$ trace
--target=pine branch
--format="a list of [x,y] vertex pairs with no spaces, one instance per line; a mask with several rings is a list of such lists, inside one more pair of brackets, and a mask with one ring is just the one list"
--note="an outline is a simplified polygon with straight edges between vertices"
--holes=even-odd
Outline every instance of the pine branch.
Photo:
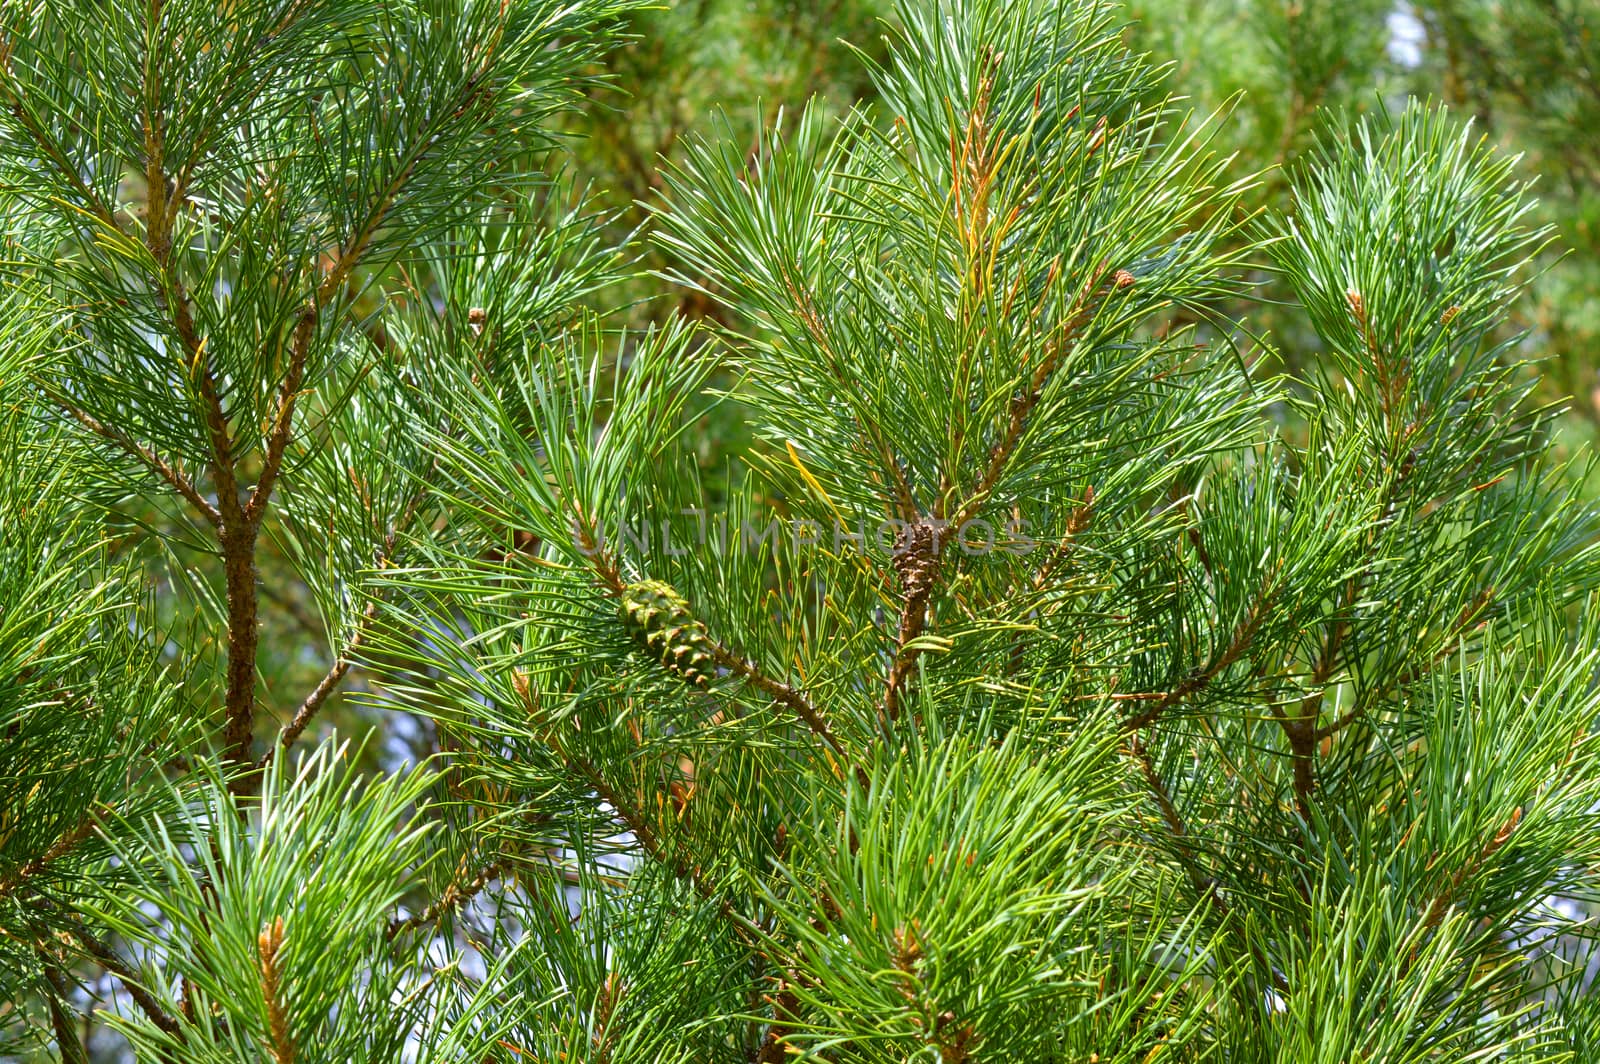
[[379,613],[379,603],[373,600],[364,610],[355,632],[323,677],[301,703],[288,724],[281,729],[277,742],[267,749],[257,763],[257,769],[264,768],[273,758],[278,750],[290,747],[300,736],[338,686],[354,663],[356,652],[361,649]]
[[[289,724],[281,729],[278,741],[263,754],[256,767],[258,771],[266,767],[279,750],[292,746],[335,690],[353,665],[356,653],[364,645],[380,612],[380,601],[374,598],[365,608],[352,636],[323,677],[298,707]],[[392,560],[399,538],[415,516],[426,494],[426,490],[415,493],[387,536],[375,559],[375,567],[380,569]]]
[[296,1052],[288,1027],[288,1020],[283,1008],[281,978],[278,962],[278,956],[282,946],[284,933],[283,917],[275,917],[271,925],[259,934],[257,942],[261,989],[267,1012],[270,1041],[268,1049],[275,1064],[294,1064]]
[[[223,740],[227,758],[236,765],[249,765],[253,738],[256,682],[256,661],[259,637],[255,555],[256,537],[254,528],[236,526],[230,517],[220,537],[224,561],[227,616],[227,684],[225,696]],[[247,773],[230,780],[230,788],[237,794],[247,793],[250,778]]]
[[258,525],[265,514],[283,465],[284,458],[293,433],[293,418],[312,344],[324,308],[331,304],[360,263],[415,168],[425,154],[425,150],[412,157],[391,182],[364,224],[332,257],[332,263],[319,282],[311,299],[299,314],[290,343],[288,364],[278,391],[276,408],[263,451],[262,470],[242,512],[242,518],[247,524]]
[[[188,195],[196,169],[226,128],[224,122],[212,122],[205,127],[196,141],[191,145],[188,158],[172,181],[172,188],[167,197],[167,209],[164,225],[169,233],[176,221],[178,211],[188,202]],[[289,29],[313,7],[317,0],[290,0],[283,10],[281,19],[267,34],[267,38],[275,38]],[[241,99],[236,109],[239,114],[247,114],[252,111],[262,91],[270,83],[268,78],[255,77],[250,79],[251,89]],[[235,71],[238,76],[248,78],[249,74],[244,53],[236,64]]]
[[472,900],[501,875],[504,868],[499,860],[487,862],[465,882],[454,878],[441,893],[438,899],[416,914],[391,921],[386,931],[386,937],[391,941],[402,934],[419,928],[434,925]]
[[291,341],[288,368],[278,390],[277,407],[264,451],[262,469],[243,512],[244,521],[258,526],[265,513],[282,468],[285,454],[292,435],[294,410],[304,376],[310,348],[319,319],[317,306],[308,306],[300,313]]
[[[823,741],[841,763],[847,759],[846,750],[833,733],[823,712],[817,707],[798,689],[765,675],[753,661],[735,653],[714,639],[711,643],[713,656],[717,663],[791,711],[809,727],[813,734]],[[859,781],[866,785],[865,771],[857,764],[855,771]]]
[[[957,529],[976,515],[998,485],[1019,445],[1030,416],[1042,398],[1051,377],[1094,318],[1097,306],[1093,301],[1107,271],[1102,265],[1090,275],[1076,301],[1076,308],[1070,317],[1059,325],[1046,345],[1045,352],[1026,389],[1011,399],[1005,433],[991,448],[983,474],[951,522]],[[1057,275],[1054,265],[1049,276],[1052,280]]]
[[595,1064],[610,1064],[612,1046],[616,1032],[613,1026],[613,1020],[616,1009],[627,989],[618,976],[616,970],[608,972],[599,990],[592,1014],[592,1024],[594,1031],[591,1037]]
[[1071,555],[1078,538],[1089,526],[1094,514],[1095,493],[1092,485],[1087,485],[1084,491],[1082,502],[1069,514],[1061,539],[1035,572],[1032,582],[1033,591],[1037,592],[1043,589],[1057,568]]
[[[241,502],[233,453],[235,445],[204,344],[194,325],[187,297],[179,280],[169,277],[170,244],[163,226],[147,227],[147,245],[163,275],[161,293],[196,376],[204,407],[218,492],[219,538],[224,562],[228,624],[228,658],[223,740],[231,762],[250,764],[256,705],[256,663],[259,639],[256,543],[293,434],[294,414],[312,344],[324,308],[333,301],[362,260],[410,178],[441,135],[437,129],[411,151],[357,231],[343,242],[296,322],[271,427],[264,445],[261,471],[246,501]],[[168,178],[162,167],[163,132],[159,113],[146,123],[146,174],[151,192],[151,218],[166,218]],[[302,724],[302,729],[343,675],[342,671],[325,687],[320,684]],[[246,794],[260,776],[247,771],[229,781],[233,793]]]
[[570,502],[563,497],[559,501],[568,505],[572,512],[572,523],[574,538],[579,551],[588,561],[603,592],[610,597],[619,599],[625,594],[626,586],[619,565],[599,534],[593,521],[588,518],[581,506]]
[[[1138,736],[1130,737],[1128,749],[1165,822],[1184,869],[1194,887],[1221,917],[1226,918],[1232,911],[1219,891],[1214,878],[1207,874],[1200,865],[1191,845],[1191,837],[1186,825],[1147,750]],[[1277,973],[1258,947],[1252,947],[1258,963],[1277,978]]]
[[89,1064],[86,1048],[63,1004],[70,999],[72,986],[58,967],[40,947],[39,952],[44,976],[49,989],[45,996],[53,1032],[63,1064]]
[[[364,645],[379,614],[381,602],[375,597],[365,608],[352,636],[319,682],[303,700],[288,724],[281,729],[277,742],[265,751],[255,767],[257,773],[265,769],[279,750],[292,746],[336,689],[355,662],[355,653]],[[374,568],[380,569],[392,562],[401,537],[409,527],[429,493],[425,486],[414,492],[386,535],[374,558]]]
[[97,420],[59,394],[53,394],[52,398],[64,411],[91,432],[116,445],[143,462],[194,507],[206,521],[214,527],[220,527],[221,514],[213,504],[205,498],[188,476],[163,459],[151,449],[118,430]]
[[95,824],[91,818],[87,818],[56,839],[42,854],[19,865],[0,877],[0,901],[10,897],[31,879],[41,874],[52,864],[69,853],[89,837]]
[[1168,789],[1157,771],[1149,752],[1138,735],[1134,734],[1129,739],[1126,749],[1128,754],[1134,761],[1168,829],[1170,836],[1183,859],[1183,863],[1194,887],[1210,899],[1219,912],[1225,914],[1229,908],[1218,891],[1214,881],[1199,865],[1192,850],[1189,831]]
[[[988,56],[965,122],[964,136],[959,148],[953,130],[950,139],[950,198],[954,226],[962,243],[968,265],[963,276],[959,311],[966,327],[970,329],[974,309],[983,305],[988,271],[994,267],[992,248],[1003,240],[1003,233],[990,233],[988,203],[996,174],[1001,136],[988,136],[987,122],[995,81],[996,56]],[[944,520],[957,483],[957,470],[942,462],[933,512],[935,519]],[[952,407],[949,454],[962,456],[969,431],[967,404],[959,402]],[[952,382],[957,394],[970,387],[975,344],[961,344]],[[1011,299],[1007,300],[1005,316],[1009,317]]]
[[[1088,527],[1094,515],[1094,489],[1092,485],[1086,485],[1083,500],[1069,515],[1061,539],[1035,571],[1030,581],[1031,593],[1036,597],[1043,591],[1056,570],[1072,553],[1079,537]],[[1023,633],[1019,632],[1014,638],[1007,665],[1008,674],[1014,675],[1021,670],[1025,659],[1025,647]],[[1013,519],[1021,522],[1021,509],[1013,506]]]
[[1274,565],[1267,577],[1262,592],[1257,596],[1245,618],[1236,625],[1227,647],[1202,670],[1193,673],[1167,692],[1112,696],[1114,700],[1154,699],[1154,705],[1122,721],[1121,726],[1124,731],[1137,732],[1156,722],[1165,712],[1206,688],[1214,679],[1251,650],[1255,636],[1270,613],[1278,566]]
[[1317,729],[1316,738],[1320,741],[1331,737],[1370,712],[1379,703],[1394,692],[1402,691],[1423,679],[1459,649],[1467,633],[1475,627],[1481,627],[1488,623],[1485,617],[1495,597],[1494,588],[1486,588],[1462,609],[1445,644],[1426,661],[1395,675],[1388,681],[1365,692],[1355,706],[1328,724]]
[[[405,185],[438,134],[411,155],[392,180],[360,229],[342,244],[307,306],[302,309],[291,339],[288,364],[279,389],[273,424],[265,444],[261,471],[246,503],[241,506],[231,464],[220,456],[231,447],[222,410],[208,371],[201,373],[201,390],[207,401],[214,453],[226,474],[218,477],[224,523],[222,541],[226,576],[229,623],[229,657],[224,739],[231,761],[249,763],[254,719],[258,630],[254,559],[257,538],[292,438],[294,413],[311,347],[323,308],[332,302],[362,260]],[[302,731],[347,670],[337,663],[295,715]],[[183,329],[188,313],[180,293],[174,312],[186,345],[199,354],[199,340],[190,343],[192,324]],[[255,771],[238,775],[229,783],[236,793],[246,793],[260,777]]]
[[[170,191],[164,165],[165,143],[165,113],[162,104],[160,65],[163,50],[159,40],[151,40],[151,46],[144,49],[141,117],[145,157],[144,173],[147,191],[146,218],[146,242],[157,264],[164,270],[168,267],[170,252],[168,195]],[[148,0],[149,32],[154,39],[161,31],[163,0]]]
[[[187,295],[180,280],[171,274],[171,241],[159,220],[167,215],[165,200],[168,178],[162,167],[163,133],[159,113],[145,124],[146,175],[150,199],[145,241],[159,272],[155,283],[187,359],[203,404],[203,415],[211,453],[211,472],[217,491],[218,537],[224,565],[227,620],[227,684],[224,700],[224,745],[230,760],[240,765],[249,763],[254,721],[257,646],[259,638],[255,556],[259,522],[248,517],[241,503],[232,436],[205,341],[198,335]],[[242,793],[250,778],[246,774],[229,783],[236,793]]]
[[14,87],[11,59],[15,47],[4,35],[0,33],[0,56],[5,60],[0,65],[0,90],[11,114],[21,124],[35,145],[42,151],[53,166],[79,196],[90,213],[109,230],[121,231],[114,211],[91,190],[67,155],[65,149],[39,122],[28,105],[25,97],[18,94]]
[[168,1013],[143,986],[138,975],[112,950],[93,936],[78,920],[63,913],[73,925],[68,933],[80,946],[83,952],[120,981],[130,997],[152,1023],[181,1044],[183,1040],[183,1028],[179,1021]]
[[[923,634],[929,601],[940,576],[942,557],[949,544],[937,532],[945,526],[942,516],[948,491],[941,489],[931,524],[919,518],[902,532],[896,551],[895,568],[900,578],[903,602],[883,700],[885,730],[898,720],[902,690],[921,652],[915,641]],[[1030,381],[1028,389],[1011,400],[1006,432],[991,449],[985,471],[948,526],[959,529],[973,518],[997,486],[1019,444],[1030,415],[1041,399],[1051,376],[1094,317],[1095,304],[1091,301],[1106,271],[1102,266],[1091,275],[1079,296],[1075,313],[1058,327]],[[970,194],[974,202],[965,209],[978,213],[963,229],[974,256],[979,250],[979,236],[966,230],[987,226],[985,176],[979,175],[983,188]],[[959,188],[955,199],[959,216],[963,206]],[[981,128],[968,136],[982,138]],[[1053,264],[1050,279],[1057,275]]]
[[[798,689],[766,675],[755,662],[738,654],[725,645],[708,637],[706,641],[712,657],[717,663],[794,713],[843,761],[846,749],[833,733],[825,715]],[[588,560],[601,589],[611,597],[620,598],[628,591],[620,570],[613,558],[601,547],[597,536],[578,508],[574,507],[575,513],[573,524],[579,550]]]
[[[1438,927],[1449,907],[1453,905],[1463,885],[1483,867],[1510,839],[1520,824],[1524,813],[1523,806],[1517,806],[1494,836],[1490,838],[1468,862],[1452,874],[1443,889],[1429,898],[1422,915],[1422,928],[1430,931]],[[1415,962],[1415,948],[1410,961]]]
[[1310,680],[1313,690],[1301,700],[1298,716],[1291,717],[1274,702],[1274,713],[1289,744],[1293,768],[1293,783],[1297,807],[1302,817],[1309,821],[1311,814],[1311,798],[1316,786],[1315,761],[1318,738],[1316,725],[1328,682],[1338,664],[1340,649],[1349,624],[1341,615],[1335,621],[1326,638],[1323,649],[1314,665]]
[[599,798],[609,806],[617,817],[633,834],[647,855],[670,870],[678,878],[688,883],[706,900],[716,900],[719,893],[700,868],[689,863],[681,852],[670,852],[648,819],[636,808],[623,800],[595,765],[586,758],[568,752],[556,736],[548,735],[545,740],[565,763],[580,774]]
[[[923,632],[929,600],[938,581],[948,540],[938,534],[945,525],[936,514],[933,523],[920,520],[903,531],[896,545],[895,565],[904,598],[883,703],[884,715],[890,724],[898,720],[901,691],[921,651],[914,643]],[[991,495],[1015,451],[1032,410],[1041,399],[1050,377],[1093,317],[1094,309],[1089,300],[1103,275],[1104,270],[1098,270],[1086,284],[1074,316],[1061,326],[1031,380],[1028,391],[1013,398],[1006,433],[990,452],[987,468],[977,485],[948,525],[959,529],[974,516]]]
[[751,928],[738,915],[730,899],[699,865],[691,865],[681,852],[670,853],[646,816],[626,801],[609,784],[596,766],[586,758],[569,753],[554,733],[545,733],[544,740],[564,763],[577,772],[634,836],[645,854],[672,872],[675,877],[687,883],[704,899],[715,903],[718,912],[744,944],[757,955],[765,955],[765,951],[751,935]]
[[1193,886],[1224,921],[1230,932],[1251,955],[1281,993],[1287,993],[1290,987],[1260,945],[1252,940],[1247,929],[1230,920],[1232,909],[1222,895],[1213,876],[1206,873],[1193,847],[1192,836],[1167,787],[1157,771],[1151,756],[1136,733],[1129,740],[1128,753],[1134,760],[1167,828],[1180,861]]
[[892,725],[898,721],[901,695],[922,648],[915,642],[923,634],[931,597],[940,575],[943,553],[948,543],[941,539],[939,527],[930,522],[919,521],[902,530],[897,539],[893,565],[900,579],[903,598],[896,636],[896,642],[886,680],[882,705],[883,729],[886,736],[890,734]]
[[[811,340],[823,354],[825,363],[841,386],[853,390],[856,382],[840,368],[845,364],[830,338],[825,321],[810,290],[785,270],[784,281],[799,318]],[[898,459],[886,438],[866,420],[855,414],[855,424],[868,451],[876,455],[891,487],[892,499],[901,520],[907,524],[916,523],[920,512],[909,483],[905,478]]]

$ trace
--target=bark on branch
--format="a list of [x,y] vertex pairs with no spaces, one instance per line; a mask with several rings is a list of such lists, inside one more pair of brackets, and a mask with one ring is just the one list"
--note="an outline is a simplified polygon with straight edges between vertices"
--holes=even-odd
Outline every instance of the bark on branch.
[[439,898],[412,916],[391,921],[386,931],[386,937],[391,941],[403,933],[423,927],[434,925],[469,902],[502,874],[502,867],[499,861],[491,861],[465,880],[452,880],[440,894]]

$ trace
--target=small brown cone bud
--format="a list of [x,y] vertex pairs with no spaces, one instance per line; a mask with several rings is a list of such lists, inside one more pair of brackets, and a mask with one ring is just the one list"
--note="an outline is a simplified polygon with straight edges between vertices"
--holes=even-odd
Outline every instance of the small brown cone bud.
[[1362,325],[1366,324],[1366,310],[1363,297],[1359,292],[1352,288],[1347,290],[1346,295],[1347,302],[1356,321]]

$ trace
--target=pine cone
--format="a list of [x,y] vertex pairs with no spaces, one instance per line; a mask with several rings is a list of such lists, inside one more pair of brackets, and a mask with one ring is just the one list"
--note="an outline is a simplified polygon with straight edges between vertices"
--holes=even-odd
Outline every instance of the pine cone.
[[705,688],[715,672],[711,644],[703,624],[693,618],[688,603],[669,585],[660,581],[646,580],[627,585],[619,602],[621,618],[633,639],[666,668],[692,686]]

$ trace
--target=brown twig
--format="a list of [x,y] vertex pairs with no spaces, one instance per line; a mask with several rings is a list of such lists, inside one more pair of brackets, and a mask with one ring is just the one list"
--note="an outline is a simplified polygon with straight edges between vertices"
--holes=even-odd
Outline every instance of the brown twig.
[[787,1059],[787,1049],[783,1037],[787,1025],[792,1024],[798,1013],[799,1000],[794,991],[780,980],[777,995],[770,999],[773,1006],[773,1018],[758,1048],[753,1064],[778,1064]]
[[436,901],[428,905],[420,912],[409,917],[391,921],[386,932],[386,937],[391,941],[403,933],[422,927],[434,925],[473,899],[502,874],[502,864],[498,861],[491,861],[480,868],[467,880],[454,879],[446,886]]
[[[292,746],[339,685],[354,663],[354,655],[364,644],[379,613],[380,603],[374,598],[365,608],[353,634],[329,669],[298,707],[289,724],[282,728],[277,741],[265,751],[255,767],[258,772],[270,763],[278,751]],[[392,560],[400,538],[415,517],[427,495],[425,488],[414,493],[391,527],[374,559],[374,568],[381,568]]]
[[706,900],[717,899],[717,889],[700,868],[689,863],[682,852],[671,852],[644,814],[623,799],[588,759],[567,752],[562,744],[552,736],[547,739],[555,751],[568,765],[582,775],[598,797],[610,807],[618,818],[633,834],[646,854],[672,871],[675,876],[687,882]]
[[595,765],[586,758],[571,753],[554,733],[547,733],[544,738],[551,749],[571,769],[581,776],[594,793],[631,832],[645,854],[688,884],[705,900],[714,903],[717,911],[744,945],[754,954],[765,955],[764,949],[752,934],[752,927],[739,917],[730,900],[698,864],[691,864],[682,852],[670,852],[646,816],[626,801],[606,780]]
[[378,601],[371,601],[366,607],[354,633],[336,660],[313,689],[303,700],[288,724],[283,727],[276,742],[262,756],[257,767],[264,767],[271,762],[277,750],[286,749],[296,741],[340,683],[354,663],[354,655],[362,646],[379,611]]
[[712,654],[717,663],[791,711],[808,726],[815,735],[824,742],[835,755],[842,759],[845,755],[844,747],[833,733],[823,712],[809,701],[802,692],[790,685],[767,676],[754,662],[739,655],[719,643],[712,641]]
[[1032,580],[1032,586],[1035,593],[1041,591],[1059,566],[1071,555],[1080,535],[1089,527],[1094,513],[1095,493],[1092,485],[1086,485],[1081,503],[1069,515],[1061,538],[1055,547],[1036,571]]
[[92,215],[110,230],[121,231],[113,212],[89,187],[68,157],[65,150],[38,121],[28,106],[25,98],[11,90],[10,64],[6,64],[5,77],[0,77],[0,87],[4,88],[11,113],[50,162],[67,180]]
[[1010,402],[1006,428],[1000,439],[991,448],[984,472],[971,493],[950,522],[958,529],[974,516],[998,485],[1021,439],[1031,414],[1043,397],[1044,391],[1061,362],[1093,319],[1096,308],[1093,298],[1107,272],[1102,266],[1092,273],[1080,293],[1072,316],[1058,326],[1047,343],[1044,356],[1032,375],[1027,389],[1015,395]]
[[[1072,556],[1079,537],[1091,522],[1094,511],[1094,489],[1092,485],[1086,485],[1082,502],[1069,514],[1061,539],[1035,571],[1031,579],[1031,595],[1035,603],[1043,604],[1040,597],[1058,567]],[[1015,675],[1023,668],[1027,646],[1020,630],[1014,637],[1007,663],[1007,675]],[[1013,518],[1020,526],[1021,518],[1020,507],[1013,505]],[[1038,616],[1037,607],[1030,614]]]
[[[1430,898],[1423,913],[1422,928],[1430,931],[1436,928],[1443,918],[1446,910],[1452,905],[1466,880],[1473,875],[1508,842],[1519,825],[1524,813],[1523,807],[1517,806],[1492,838],[1486,842],[1472,859],[1452,874],[1442,890]],[[1415,948],[1411,959],[1415,960]]]
[[[1156,769],[1152,758],[1136,733],[1130,739],[1128,749],[1167,826],[1180,860],[1195,889],[1201,893],[1219,916],[1226,919],[1232,910],[1218,888],[1215,879],[1203,871],[1192,843],[1192,836],[1169,791]],[[1237,926],[1230,924],[1233,933],[1240,935],[1247,949],[1266,972],[1280,991],[1287,992],[1288,984],[1276,970],[1259,945],[1254,942]]]
[[44,976],[50,990],[45,996],[53,1032],[63,1064],[89,1064],[85,1046],[64,1006],[65,1002],[70,999],[72,987],[60,969],[41,948],[39,950]]
[[1302,817],[1309,820],[1311,816],[1311,799],[1316,787],[1315,760],[1319,740],[1316,725],[1324,695],[1324,687],[1331,672],[1320,661],[1312,674],[1312,684],[1316,689],[1301,700],[1298,716],[1291,717],[1274,704],[1275,715],[1290,747],[1296,807]]
[[87,818],[56,839],[42,854],[27,861],[0,877],[0,899],[7,898],[33,878],[44,872],[48,866],[75,848],[89,836],[93,829],[93,819]]
[[[248,763],[253,732],[258,638],[258,609],[256,555],[259,522],[248,518],[241,500],[233,451],[235,446],[204,340],[198,335],[183,286],[175,278],[163,277],[160,289],[203,402],[205,427],[211,450],[211,472],[217,495],[215,523],[224,567],[227,626],[227,683],[224,698],[224,745],[229,759],[238,765]],[[249,776],[240,776],[229,784],[236,794],[247,789]],[[165,275],[168,265],[163,255],[156,260]]]
[[[238,765],[249,764],[253,737],[256,681],[256,661],[259,641],[255,554],[256,537],[254,528],[233,526],[224,528],[221,538],[225,576],[228,646],[223,739],[228,759]],[[247,777],[235,777],[229,786],[236,794],[248,792]]]
[[1129,739],[1127,750],[1137,767],[1183,860],[1183,864],[1195,888],[1207,896],[1220,913],[1227,914],[1228,906],[1218,891],[1214,882],[1200,867],[1193,851],[1187,827],[1168,789],[1156,769],[1153,760],[1138,734],[1133,734]]
[[1324,726],[1318,727],[1313,731],[1313,738],[1319,742],[1329,738],[1341,731],[1365,715],[1368,711],[1366,704],[1358,704]]
[[609,597],[621,599],[626,589],[619,565],[581,506],[571,504],[573,533],[576,547],[588,561],[600,586]]
[[1274,703],[1273,710],[1290,748],[1296,806],[1303,819],[1311,818],[1311,799],[1316,787],[1315,761],[1318,744],[1323,737],[1317,727],[1326,686],[1337,668],[1342,648],[1350,626],[1344,612],[1353,607],[1359,593],[1357,578],[1351,577],[1346,584],[1337,608],[1340,612],[1335,616],[1310,674],[1311,690],[1300,701],[1298,715],[1290,716]]
[[183,1028],[179,1021],[168,1013],[142,985],[137,974],[107,946],[99,941],[80,923],[76,923],[70,933],[88,956],[120,981],[130,997],[155,1026],[179,1042],[183,1041]]
[[115,444],[142,461],[183,497],[213,526],[220,525],[221,515],[215,506],[201,494],[191,479],[148,447],[133,439],[125,433],[101,422],[85,412],[63,396],[57,395],[53,399],[68,415],[95,434]]
[[317,305],[311,305],[302,310],[293,332],[288,365],[278,391],[277,406],[265,446],[261,472],[244,509],[244,519],[253,525],[259,524],[269,502],[282,468],[284,456],[292,435],[293,417],[319,315]]
[[1122,721],[1121,726],[1124,731],[1137,732],[1151,725],[1168,710],[1208,686],[1214,679],[1248,652],[1257,632],[1269,613],[1277,570],[1275,568],[1268,576],[1265,587],[1246,615],[1235,628],[1228,645],[1203,669],[1190,675],[1169,691],[1125,696],[1125,698],[1154,698],[1154,705]]

